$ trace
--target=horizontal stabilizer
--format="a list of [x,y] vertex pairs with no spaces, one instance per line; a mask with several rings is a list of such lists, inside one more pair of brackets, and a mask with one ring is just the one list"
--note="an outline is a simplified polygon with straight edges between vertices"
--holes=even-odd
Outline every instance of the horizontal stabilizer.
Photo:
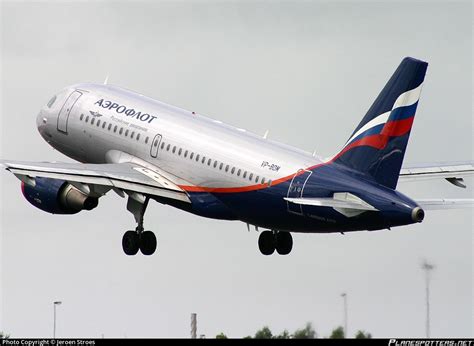
[[335,193],[333,197],[315,198],[283,198],[288,202],[301,205],[315,206],[322,207],[331,207],[342,214],[348,217],[352,217],[360,214],[365,211],[379,211],[371,205],[364,201],[358,197],[349,193],[343,192],[345,193]]
[[474,207],[474,199],[420,199],[415,201],[425,210],[455,209],[468,208]]
[[466,187],[462,178],[474,175],[474,161],[466,161],[464,162],[438,163],[424,164],[413,166],[406,166],[401,169],[399,180],[401,182],[407,182],[427,180],[438,179],[445,179],[453,185],[464,188]]

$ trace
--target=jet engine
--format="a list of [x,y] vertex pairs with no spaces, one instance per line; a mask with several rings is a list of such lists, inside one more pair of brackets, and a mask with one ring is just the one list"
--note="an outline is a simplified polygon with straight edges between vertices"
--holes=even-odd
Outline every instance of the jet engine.
[[54,214],[75,214],[83,210],[91,210],[98,206],[98,198],[87,195],[69,183],[63,180],[37,177],[35,180],[35,185],[34,187],[23,182],[21,184],[22,192],[27,201],[31,203],[34,206],[46,212]]

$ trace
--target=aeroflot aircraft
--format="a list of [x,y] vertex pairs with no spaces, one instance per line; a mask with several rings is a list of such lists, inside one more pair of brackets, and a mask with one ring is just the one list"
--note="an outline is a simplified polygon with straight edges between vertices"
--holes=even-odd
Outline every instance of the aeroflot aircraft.
[[258,245],[262,254],[269,255],[276,251],[283,256],[291,252],[293,244],[291,232],[327,233],[385,229],[420,222],[424,219],[424,208],[456,207],[471,204],[473,200],[413,200],[396,190],[398,180],[440,178],[464,188],[462,177],[474,173],[473,163],[401,168],[428,63],[411,58],[405,58],[338,154],[325,160],[303,151],[248,132],[115,86],[96,84],[78,84],[66,88],[51,98],[37,116],[37,126],[41,135],[51,146],[80,163],[39,163],[12,161],[0,161],[6,168],[21,180],[24,197],[36,207],[53,214],[72,214],[97,207],[99,198],[111,190],[123,197],[128,196],[127,208],[134,216],[137,223],[136,231],[126,231],[122,240],[123,251],[128,255],[136,255],[139,249],[144,255],[154,254],[157,244],[154,232],[144,230],[144,214],[150,199],[208,218],[243,221],[249,227],[267,229],[259,235]]

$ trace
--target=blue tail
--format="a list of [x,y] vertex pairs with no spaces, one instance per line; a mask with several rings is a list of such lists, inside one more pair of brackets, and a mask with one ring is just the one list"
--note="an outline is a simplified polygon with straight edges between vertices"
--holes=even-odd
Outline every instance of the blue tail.
[[410,133],[428,63],[408,57],[403,59],[401,63],[370,108],[363,119],[354,131],[342,150],[336,157],[336,162],[370,176],[378,183],[393,189],[396,187]]

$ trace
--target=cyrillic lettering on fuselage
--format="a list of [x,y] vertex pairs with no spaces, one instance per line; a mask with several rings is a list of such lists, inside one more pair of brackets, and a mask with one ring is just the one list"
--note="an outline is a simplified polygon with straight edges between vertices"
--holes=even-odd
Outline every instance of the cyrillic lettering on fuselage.
[[97,105],[105,109],[114,110],[116,113],[124,115],[127,117],[134,118],[141,121],[146,123],[150,123],[158,117],[147,113],[143,113],[132,108],[130,108],[125,105],[121,105],[115,102],[108,100],[100,99],[93,104]]

